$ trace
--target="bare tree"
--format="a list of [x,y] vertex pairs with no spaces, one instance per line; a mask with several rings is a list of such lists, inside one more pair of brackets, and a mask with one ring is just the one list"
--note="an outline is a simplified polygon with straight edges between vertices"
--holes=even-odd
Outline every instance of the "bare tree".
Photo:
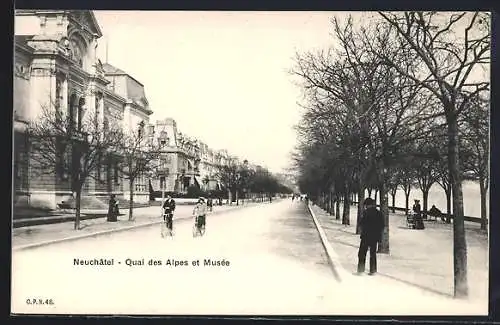
[[130,132],[125,132],[120,142],[120,146],[117,150],[121,157],[120,162],[120,168],[124,177],[128,180],[129,186],[129,221],[133,220],[133,206],[135,186],[136,181],[139,177],[143,177],[154,172],[159,167],[163,164],[161,157],[163,150],[166,146],[166,143],[159,141],[155,141],[153,134],[146,134],[144,123],[140,123],[136,130],[130,130]]
[[31,158],[34,163],[33,174],[38,175],[55,175],[57,182],[70,187],[72,191],[76,194],[75,219],[74,229],[79,231],[81,198],[83,186],[89,178],[95,178],[96,172],[100,166],[100,157],[118,149],[121,137],[121,130],[114,125],[104,125],[98,115],[94,112],[81,110],[78,114],[73,115],[65,114],[55,107],[42,107],[37,120],[30,123],[27,130],[28,140],[31,145]]
[[394,42],[399,46],[399,51],[411,59],[414,63],[413,69],[406,69],[377,49],[373,49],[374,53],[379,55],[384,62],[432,93],[441,103],[438,114],[446,117],[448,144],[448,160],[453,199],[454,228],[454,293],[456,297],[464,297],[468,295],[467,271],[467,249],[465,236],[462,183],[462,174],[460,170],[458,121],[470,100],[476,97],[481,92],[489,89],[489,81],[477,74],[483,68],[489,66],[491,41],[490,18],[488,13],[471,12],[451,13],[427,12],[381,13],[379,13],[394,36]]
[[430,137],[426,142],[422,141],[416,145],[413,155],[414,161],[416,162],[415,167],[415,174],[417,183],[419,188],[422,192],[423,198],[423,215],[426,216],[428,208],[428,196],[430,189],[439,179],[439,166],[440,158],[438,145],[439,145],[438,137]]
[[478,97],[471,101],[470,106],[460,128],[461,132],[461,137],[463,149],[460,156],[465,156],[463,160],[464,169],[471,171],[479,183],[480,189],[481,223],[481,230],[487,230],[487,206],[486,202],[489,183],[489,121],[488,114],[489,103],[484,99]]
[[216,176],[224,187],[225,187],[228,192],[228,196],[229,204],[232,204],[232,192],[237,189],[238,181],[238,171],[239,167],[235,159],[229,159],[226,164],[221,165],[217,166]]

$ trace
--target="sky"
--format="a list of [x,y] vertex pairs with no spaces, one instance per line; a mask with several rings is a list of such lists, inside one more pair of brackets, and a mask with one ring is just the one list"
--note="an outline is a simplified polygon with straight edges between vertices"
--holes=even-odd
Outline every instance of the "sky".
[[154,112],[150,121],[171,117],[175,119],[179,130],[183,133],[197,138],[213,149],[227,149],[229,153],[266,167],[273,172],[280,172],[291,165],[290,154],[296,143],[296,134],[292,127],[299,122],[301,112],[297,102],[301,100],[301,91],[294,83],[289,71],[294,67],[294,53],[329,47],[332,41],[330,20],[334,13],[328,12],[254,12],[106,11],[94,11],[95,15],[104,35],[99,41],[97,53],[102,62],[107,62],[125,71],[143,84],[150,107]]

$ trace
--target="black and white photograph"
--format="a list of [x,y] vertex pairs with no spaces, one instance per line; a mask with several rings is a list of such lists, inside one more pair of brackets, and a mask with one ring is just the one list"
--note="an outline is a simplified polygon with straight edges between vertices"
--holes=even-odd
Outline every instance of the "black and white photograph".
[[353,315],[358,316],[395,315],[488,315],[489,280],[491,12],[475,11],[201,11],[159,10],[73,10],[52,8],[14,10],[11,315]]

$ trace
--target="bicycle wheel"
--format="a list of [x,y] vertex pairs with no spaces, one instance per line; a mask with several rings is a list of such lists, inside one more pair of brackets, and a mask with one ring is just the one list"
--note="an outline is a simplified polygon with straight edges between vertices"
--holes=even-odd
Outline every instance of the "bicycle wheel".
[[161,222],[160,228],[161,232],[161,237],[164,238],[165,236],[166,227],[165,222]]
[[167,232],[168,236],[172,237],[173,235],[173,221],[171,220],[167,220],[166,224]]

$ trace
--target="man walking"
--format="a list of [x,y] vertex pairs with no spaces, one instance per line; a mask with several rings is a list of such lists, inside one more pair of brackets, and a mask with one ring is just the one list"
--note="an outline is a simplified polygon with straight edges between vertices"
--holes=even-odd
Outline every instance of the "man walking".
[[376,254],[377,248],[377,243],[381,240],[382,232],[384,228],[384,219],[382,213],[376,209],[376,205],[374,200],[368,197],[364,202],[365,209],[360,223],[361,231],[361,240],[358,255],[358,263],[357,274],[362,274],[365,270],[365,262],[368,249],[370,252],[370,258],[369,262],[370,266],[369,275],[374,275],[377,271],[377,258]]

